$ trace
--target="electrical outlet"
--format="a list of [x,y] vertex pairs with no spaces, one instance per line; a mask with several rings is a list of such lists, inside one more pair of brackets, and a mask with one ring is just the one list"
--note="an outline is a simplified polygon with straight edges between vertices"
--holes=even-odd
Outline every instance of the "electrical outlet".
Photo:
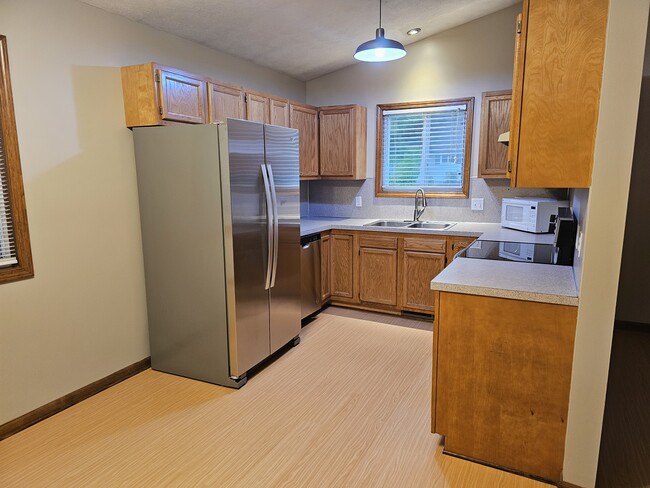
[[362,207],[362,197],[360,196],[356,196],[355,199],[355,206],[358,207]]
[[471,201],[471,209],[475,211],[482,211],[484,207],[484,199],[482,198],[472,198]]

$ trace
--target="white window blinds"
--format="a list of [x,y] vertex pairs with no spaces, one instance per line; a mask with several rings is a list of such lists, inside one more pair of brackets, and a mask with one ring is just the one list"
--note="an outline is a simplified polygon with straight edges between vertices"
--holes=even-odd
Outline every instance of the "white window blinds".
[[383,111],[382,184],[382,191],[391,192],[410,192],[422,187],[427,192],[443,192],[455,193],[463,191],[467,121],[467,104],[435,106],[434,107],[388,110]]
[[5,151],[1,124],[0,126],[0,268],[12,265],[17,264],[15,243],[12,224],[10,208],[8,184]]

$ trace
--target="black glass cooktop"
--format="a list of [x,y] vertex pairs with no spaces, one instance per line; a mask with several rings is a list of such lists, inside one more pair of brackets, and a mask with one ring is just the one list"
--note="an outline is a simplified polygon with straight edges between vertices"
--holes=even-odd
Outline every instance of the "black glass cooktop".
[[552,244],[527,243],[503,241],[476,241],[457,256],[466,258],[479,259],[497,260],[548,264],[557,264],[557,258],[559,249]]

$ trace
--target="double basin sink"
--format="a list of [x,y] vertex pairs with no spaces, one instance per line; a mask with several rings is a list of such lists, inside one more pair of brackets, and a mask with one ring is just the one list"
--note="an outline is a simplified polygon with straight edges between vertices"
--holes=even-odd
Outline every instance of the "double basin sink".
[[446,230],[457,224],[454,222],[442,222],[420,221],[412,222],[414,221],[390,220],[379,220],[363,225],[370,227],[406,228],[417,229],[441,230]]

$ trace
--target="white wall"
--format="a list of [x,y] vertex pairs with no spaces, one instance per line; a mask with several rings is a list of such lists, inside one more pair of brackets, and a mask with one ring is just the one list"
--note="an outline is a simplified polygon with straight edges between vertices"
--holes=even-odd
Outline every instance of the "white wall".
[[35,269],[35,279],[0,285],[0,424],[18,416],[148,356],[147,324],[136,182],[131,131],[125,128],[119,66],[155,61],[299,100],[305,100],[305,84],[273,71],[175,37],[72,0],[3,0],[0,4],[0,33],[7,37],[24,182]]
[[628,198],[649,6],[650,0],[610,1],[603,81],[595,150],[592,183],[589,193],[585,227],[580,299],[574,356],[563,476],[565,481],[584,487],[593,487],[595,483],[602,425],[621,259],[627,202]]

